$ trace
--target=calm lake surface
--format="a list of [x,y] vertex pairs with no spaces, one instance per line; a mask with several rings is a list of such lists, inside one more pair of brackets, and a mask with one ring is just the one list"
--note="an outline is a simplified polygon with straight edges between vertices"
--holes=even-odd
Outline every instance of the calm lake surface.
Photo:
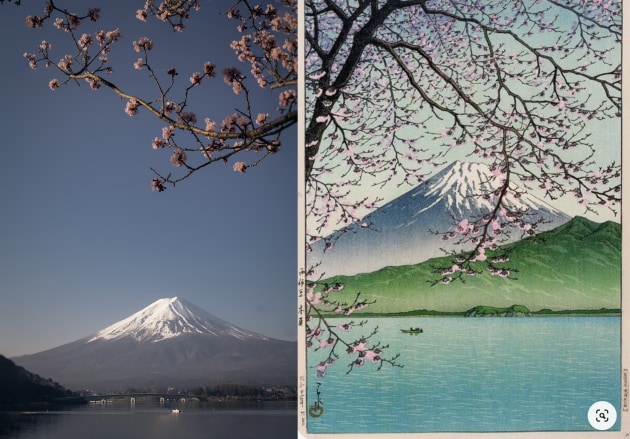
[[[165,407],[157,403],[137,403],[134,408],[130,404],[121,402],[107,405],[93,404],[65,411],[25,413],[21,412],[0,413],[0,438],[23,439],[76,439],[80,438],[103,439],[130,439],[147,438],[156,439],[189,438],[235,439],[286,438],[295,439],[297,430],[297,419],[296,402],[267,402],[231,404],[219,407],[201,403],[167,403]],[[180,408],[181,412],[177,414],[171,413],[171,408]]]
[[[620,364],[620,317],[452,318],[417,318],[370,318],[366,326],[355,330],[369,334],[373,325],[378,325],[380,341],[391,346],[387,350],[390,355],[401,353],[398,360],[404,367],[391,367],[385,363],[379,372],[376,365],[369,362],[347,374],[350,356],[343,352],[324,378],[317,378],[315,368],[308,369],[307,401],[310,406],[317,400],[318,382],[324,412],[320,417],[307,419],[307,431],[317,433],[408,432],[449,431],[453,432],[532,431],[593,431],[587,416],[590,405],[601,400],[610,402],[620,414],[621,379]],[[312,367],[324,358],[321,352],[309,352],[308,363]],[[415,335],[404,334],[399,330],[422,326],[424,333]],[[611,430],[620,430],[619,418]]]

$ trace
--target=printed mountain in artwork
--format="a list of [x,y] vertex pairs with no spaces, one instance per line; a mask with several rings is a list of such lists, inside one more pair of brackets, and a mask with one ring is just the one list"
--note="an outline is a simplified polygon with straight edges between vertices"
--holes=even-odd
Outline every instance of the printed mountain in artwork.
[[[506,245],[510,256],[508,261],[498,265],[511,269],[510,279],[490,275],[486,270],[484,263],[477,262],[475,267],[481,274],[464,278],[465,282],[456,281],[447,285],[437,282],[436,267],[447,266],[453,259],[449,257],[431,259],[419,264],[386,267],[372,272],[348,276],[336,276],[323,280],[321,284],[344,283],[344,290],[330,294],[329,300],[352,302],[359,292],[362,300],[377,301],[364,310],[370,313],[404,313],[421,310],[428,310],[444,312],[464,312],[480,305],[502,308],[508,308],[516,304],[525,306],[532,311],[549,310],[553,311],[576,310],[619,310],[621,299],[621,225],[612,221],[597,223],[581,217],[575,217],[568,222],[552,230]],[[501,247],[496,253],[504,253]]]
[[[307,255],[307,263],[309,267],[319,263],[318,272],[327,277],[335,275],[350,275],[373,272],[384,267],[414,264],[433,258],[443,256],[448,252],[466,250],[443,241],[442,236],[429,231],[446,232],[453,230],[456,222],[464,218],[475,218],[490,212],[495,207],[482,195],[494,192],[500,183],[487,165],[479,163],[470,163],[455,161],[418,186],[374,211],[363,219],[362,224],[368,224],[369,228],[353,224],[337,239],[329,240],[335,244],[331,250],[325,249],[325,240],[315,241]],[[509,194],[504,202],[516,211],[528,211],[526,221],[539,222],[538,231],[550,230],[569,221],[571,217],[532,195],[524,194],[517,198]],[[521,239],[520,234],[511,236],[511,241]]]
[[184,388],[230,382],[242,384],[294,385],[297,378],[297,343],[274,339],[235,326],[180,298],[174,297],[158,300],[138,312],[87,337],[43,352],[14,358],[15,363],[43,376],[48,376],[74,390],[90,389],[97,390],[125,390],[132,387],[139,388],[178,386]]

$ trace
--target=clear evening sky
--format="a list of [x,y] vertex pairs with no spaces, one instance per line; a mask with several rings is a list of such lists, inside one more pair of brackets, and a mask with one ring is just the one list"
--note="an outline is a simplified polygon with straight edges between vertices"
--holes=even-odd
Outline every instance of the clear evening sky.
[[[237,326],[279,339],[296,340],[295,303],[297,231],[297,129],[285,133],[281,152],[242,175],[232,171],[232,163],[209,167],[163,193],[151,192],[152,166],[165,174],[176,169],[169,162],[170,151],[152,151],[151,142],[165,124],[141,109],[135,118],[124,113],[126,102],[104,88],[93,92],[84,81],[51,92],[47,83],[54,77],[62,79],[52,68],[30,69],[23,52],[35,53],[42,39],[53,43],[53,60],[65,55],[54,47],[68,41],[68,37],[48,24],[42,29],[28,29],[24,16],[42,14],[44,1],[28,0],[18,7],[11,3],[0,5],[0,55],[4,65],[0,87],[2,103],[3,158],[0,162],[0,354],[10,357],[44,350],[85,337],[141,309],[159,298],[178,296]],[[228,44],[239,37],[233,22],[218,14],[229,2],[205,2],[180,35],[154,18],[143,24],[134,17],[145,1],[91,3],[66,0],[62,4],[72,10],[78,3],[81,12],[99,5],[102,10],[98,28],[107,31],[120,28],[124,38],[113,47],[111,58],[116,73],[109,79],[129,90],[149,90],[146,71],[134,71],[133,64],[140,55],[133,51],[132,42],[145,35],[154,41],[151,59],[159,69],[177,68],[182,89],[193,72],[202,71],[204,61],[215,62],[218,70],[235,64],[248,74],[250,65],[239,64]],[[220,77],[204,80],[195,108],[201,121],[206,116],[219,122],[239,106],[231,89]],[[267,90],[256,95],[269,100],[269,113],[278,106]]]

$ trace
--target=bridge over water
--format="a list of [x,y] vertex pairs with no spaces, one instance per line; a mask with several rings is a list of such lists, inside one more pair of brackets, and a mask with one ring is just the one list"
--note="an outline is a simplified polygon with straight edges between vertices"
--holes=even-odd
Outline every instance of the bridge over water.
[[111,393],[109,394],[102,394],[85,396],[85,399],[92,403],[98,403],[105,404],[115,402],[121,402],[128,401],[133,404],[138,400],[153,400],[158,401],[163,404],[167,401],[186,402],[186,400],[195,398],[199,400],[203,400],[206,398],[202,398],[185,394],[177,393]]

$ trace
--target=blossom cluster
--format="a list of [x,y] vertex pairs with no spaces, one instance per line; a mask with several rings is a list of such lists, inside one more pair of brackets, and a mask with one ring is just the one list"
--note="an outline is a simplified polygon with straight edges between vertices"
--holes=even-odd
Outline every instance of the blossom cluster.
[[[240,61],[249,63],[251,67],[250,71],[260,87],[264,88],[270,85],[278,85],[294,79],[298,73],[295,61],[297,57],[297,22],[295,1],[286,1],[293,8],[292,12],[286,11],[282,15],[274,6],[269,4],[264,9],[261,5],[250,6],[245,2],[238,2],[248,8],[248,14],[242,14],[235,3],[227,13],[227,17],[239,21],[238,30],[243,34],[239,40],[234,40],[231,45]],[[284,40],[280,43],[278,38],[284,35]],[[280,72],[279,65],[283,68],[285,72]]]
[[200,10],[200,4],[198,0],[186,0],[178,2],[167,1],[163,1],[157,4],[152,0],[146,0],[144,8],[136,11],[136,18],[142,21],[146,21],[149,16],[155,16],[161,21],[170,23],[174,30],[180,32],[184,30],[184,21],[190,18],[190,10],[196,11]]

